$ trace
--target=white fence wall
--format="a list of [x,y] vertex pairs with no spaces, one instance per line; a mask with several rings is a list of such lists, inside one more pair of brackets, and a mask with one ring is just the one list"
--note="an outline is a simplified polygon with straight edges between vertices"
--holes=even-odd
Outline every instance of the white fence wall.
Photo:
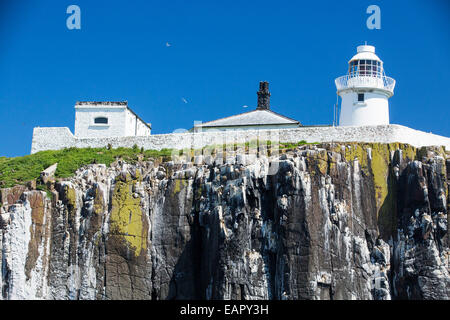
[[372,142],[389,143],[394,142],[407,143],[417,147],[434,145],[443,146],[450,151],[450,138],[444,137],[398,125],[380,125],[375,126],[321,127],[303,127],[292,129],[268,130],[228,131],[192,133],[178,133],[144,136],[97,138],[76,138],[67,127],[40,127],[34,128],[31,153],[47,150],[57,150],[70,147],[84,148],[89,147],[104,147],[111,143],[113,148],[122,147],[132,147],[136,145],[145,149],[160,150],[164,148],[174,149],[193,148],[198,148],[209,145],[236,142],[240,143],[257,139],[264,140],[278,140],[282,142],[298,142],[302,140],[309,142]]

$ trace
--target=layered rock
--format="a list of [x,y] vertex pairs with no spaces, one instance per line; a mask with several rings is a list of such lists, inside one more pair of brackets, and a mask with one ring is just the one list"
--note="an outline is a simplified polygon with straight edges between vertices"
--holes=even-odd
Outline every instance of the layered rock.
[[118,161],[109,167],[99,164],[80,168],[72,178],[52,183],[48,192],[20,186],[1,190],[1,286],[3,299],[397,299],[450,299],[449,250],[447,210],[449,205],[448,164],[444,150],[437,148],[416,148],[400,144],[325,144],[299,147],[278,155],[256,155],[238,151],[214,156],[197,156],[185,163],[152,161],[130,164]]

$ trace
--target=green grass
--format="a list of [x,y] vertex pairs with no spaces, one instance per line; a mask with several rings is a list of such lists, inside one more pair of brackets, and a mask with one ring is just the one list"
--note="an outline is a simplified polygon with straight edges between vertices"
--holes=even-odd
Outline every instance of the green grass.
[[55,175],[55,177],[64,178],[72,176],[78,168],[88,164],[99,163],[109,165],[118,158],[125,160],[132,163],[137,161],[139,155],[143,156],[144,161],[150,158],[161,157],[165,158],[170,157],[172,151],[168,149],[164,149],[160,151],[150,150],[145,150],[142,152],[137,148],[119,148],[115,149],[101,148],[87,148],[83,149],[73,148],[62,149],[64,150],[52,151],[44,151],[21,157],[10,158],[0,157],[0,187],[3,188],[25,183],[26,182],[38,178],[43,170],[55,163],[59,163]]
[[[37,179],[42,171],[55,163],[59,163],[55,174],[56,178],[66,178],[74,175],[75,171],[81,167],[93,163],[104,164],[108,166],[117,159],[120,158],[130,163],[135,163],[140,156],[144,161],[150,159],[158,158],[162,157],[163,162],[171,159],[173,149],[163,149],[159,151],[153,150],[144,150],[135,145],[133,148],[121,148],[113,149],[109,147],[103,148],[68,148],[56,151],[43,151],[30,155],[12,158],[0,157],[0,188],[5,188],[25,183],[30,180]],[[237,150],[238,147],[243,147],[246,152],[251,145],[252,149],[258,145],[265,145],[269,148],[277,143],[269,141],[257,141],[253,141],[241,144],[234,144],[232,150]],[[192,155],[202,153],[205,149],[226,150],[225,146],[219,145],[207,146],[199,150],[189,150],[186,154]],[[279,149],[293,149],[298,146],[308,144],[305,140],[297,143],[279,143]],[[46,190],[46,186],[39,186],[42,190]],[[179,154],[183,153],[180,149]]]
[[296,143],[280,143],[280,145],[282,148],[289,149],[293,149],[299,146],[310,144],[318,144],[316,143],[308,143],[304,140],[303,140]]
[[[260,147],[264,147],[269,148],[273,145],[278,145],[280,150],[283,149],[294,149],[299,146],[306,145],[319,144],[315,142],[313,143],[309,143],[304,140],[302,140],[296,143],[278,142],[268,140],[266,141],[261,141],[256,139],[243,143],[235,143],[231,145],[221,144],[217,144],[206,146],[203,149],[227,151],[227,146],[229,150],[235,151],[240,148],[241,148],[247,151],[250,148],[257,150]],[[185,154],[190,150],[185,149]],[[195,149],[196,153],[200,150],[196,150]]]

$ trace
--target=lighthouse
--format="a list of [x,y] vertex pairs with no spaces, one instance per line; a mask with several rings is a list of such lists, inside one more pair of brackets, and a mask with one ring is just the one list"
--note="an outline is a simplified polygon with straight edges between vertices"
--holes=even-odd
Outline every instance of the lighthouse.
[[357,54],[352,57],[349,62],[348,74],[335,79],[337,93],[341,98],[341,104],[339,120],[339,126],[389,125],[389,104],[388,99],[393,96],[395,84],[395,79],[385,76],[383,62],[375,53],[375,47],[370,45],[361,45],[357,47]]

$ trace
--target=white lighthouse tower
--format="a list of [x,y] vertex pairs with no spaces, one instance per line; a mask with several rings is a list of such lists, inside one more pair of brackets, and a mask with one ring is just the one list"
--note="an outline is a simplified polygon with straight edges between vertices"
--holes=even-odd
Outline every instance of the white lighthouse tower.
[[341,126],[389,125],[389,106],[388,99],[392,96],[395,85],[395,80],[385,75],[383,63],[375,53],[375,47],[368,45],[361,45],[357,47],[357,54],[350,59],[349,64],[348,74],[335,80],[338,95],[342,98],[339,122],[340,127]]

